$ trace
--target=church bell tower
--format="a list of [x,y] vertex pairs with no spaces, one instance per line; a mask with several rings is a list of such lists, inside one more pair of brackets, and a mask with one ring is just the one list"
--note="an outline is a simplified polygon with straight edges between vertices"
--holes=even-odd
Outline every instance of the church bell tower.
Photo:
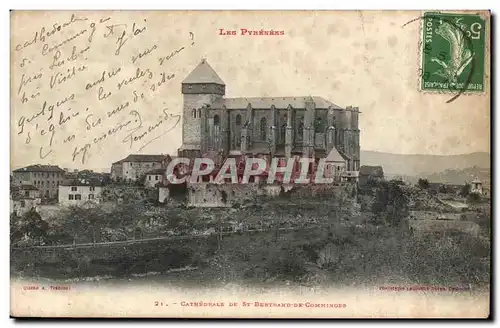
[[201,121],[206,117],[204,111],[223,98],[225,94],[225,84],[212,67],[208,63],[204,58],[186,78],[182,83],[183,105],[182,128],[182,145],[179,151],[179,156],[188,157],[192,157],[201,156],[201,151],[202,139],[207,137],[206,131],[202,131],[202,126],[206,126]]

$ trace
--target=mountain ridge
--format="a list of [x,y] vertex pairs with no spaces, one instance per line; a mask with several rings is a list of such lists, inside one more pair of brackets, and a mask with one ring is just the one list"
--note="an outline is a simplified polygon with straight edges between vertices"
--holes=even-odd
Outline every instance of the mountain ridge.
[[447,170],[461,170],[472,167],[487,168],[491,168],[491,156],[489,152],[475,152],[466,154],[452,155],[438,155],[416,154],[398,154],[366,150],[361,150],[360,159],[361,165],[379,165],[383,167],[385,173],[393,175],[398,175],[415,176],[443,172]]

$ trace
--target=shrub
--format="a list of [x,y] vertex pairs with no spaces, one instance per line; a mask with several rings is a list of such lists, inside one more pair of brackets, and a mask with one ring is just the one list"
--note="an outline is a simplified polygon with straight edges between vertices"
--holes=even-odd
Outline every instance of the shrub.
[[467,197],[469,194],[471,189],[471,185],[467,183],[464,185],[463,185],[461,189],[459,194],[463,197]]
[[481,200],[481,195],[478,193],[468,193],[467,198],[467,202],[472,203],[479,203]]
[[41,218],[40,214],[33,209],[19,217],[15,216],[11,216],[10,223],[10,229],[11,243],[14,244],[19,243],[24,237],[24,244],[29,245],[41,245],[46,242],[49,229],[49,224]]
[[455,284],[467,284],[471,283],[480,284],[488,283],[489,277],[489,265],[482,260],[489,255],[489,246],[477,238],[465,235],[457,235],[443,238],[442,236],[429,236],[419,237],[415,236],[406,240],[402,245],[401,267],[404,272],[412,281],[424,283]]
[[427,179],[419,179],[418,182],[418,186],[423,189],[425,189],[429,188],[429,183]]
[[322,268],[328,268],[335,264],[339,261],[342,254],[339,246],[332,243],[328,243],[324,248],[320,250],[318,254],[318,258],[316,262],[319,267]]
[[452,189],[447,186],[448,185],[443,184],[439,186],[438,191],[441,193],[445,193],[443,194],[450,193],[452,192]]
[[295,247],[290,243],[275,249],[273,248],[269,249],[266,260],[263,265],[267,273],[277,278],[282,278],[294,280],[298,280],[304,276],[307,272],[306,266],[307,258],[305,252],[299,247]]
[[372,212],[373,212],[375,221],[372,223],[379,224],[387,224],[395,226],[399,225],[402,219],[406,217],[409,213],[408,200],[406,196],[399,185],[394,183],[384,181],[380,183],[376,190],[374,202],[372,204]]

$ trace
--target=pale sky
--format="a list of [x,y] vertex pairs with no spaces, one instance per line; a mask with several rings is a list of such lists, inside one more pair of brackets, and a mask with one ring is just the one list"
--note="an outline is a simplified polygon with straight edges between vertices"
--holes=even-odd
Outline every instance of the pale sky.
[[[181,144],[181,125],[140,149],[144,143],[161,135],[172,121],[165,122],[135,143],[123,142],[128,133],[125,128],[93,145],[95,137],[134,117],[129,111],[137,110],[143,122],[142,132],[159,121],[165,107],[170,114],[180,114],[182,110],[181,82],[204,56],[225,82],[227,97],[290,96],[320,96],[340,106],[358,106],[360,110],[361,149],[394,153],[419,154],[458,154],[490,150],[490,110],[489,87],[484,94],[462,95],[450,104],[445,102],[454,95],[448,94],[424,93],[419,91],[420,39],[420,19],[402,28],[405,23],[420,16],[421,12],[411,11],[373,12],[206,12],[76,12],[77,21],[68,24],[52,35],[16,51],[16,45],[34,41],[35,32],[44,27],[49,32],[53,25],[71,21],[71,12],[19,13],[12,15],[12,52],[11,165],[15,167],[38,163],[58,165],[62,167],[103,169],[131,153],[175,153]],[[48,111],[27,123],[26,119],[40,112],[44,101],[55,104],[73,94],[72,98],[54,110],[52,119],[48,121]],[[241,35],[240,29],[284,31],[284,35]],[[107,73],[121,68],[117,74],[86,90],[86,84],[101,79],[103,70]],[[92,144],[82,165],[80,152],[73,161],[73,152],[88,143]],[[162,72],[175,76],[151,91],[150,85],[160,80]],[[34,136],[52,123],[55,130],[51,147],[49,134]],[[107,113],[128,100],[130,106],[108,119]],[[56,50],[61,50],[62,65],[51,67]],[[117,84],[135,76],[138,67],[147,73],[129,83]],[[69,61],[74,45],[77,53],[91,45],[77,60]],[[118,56],[114,54],[124,30],[127,36]],[[82,70],[61,83],[57,83],[63,76],[83,66]],[[21,105],[22,93],[40,95]],[[145,98],[133,104],[133,91],[145,93]],[[102,122],[87,130],[86,120],[91,122],[102,116]],[[237,31],[237,35],[219,35],[219,28]],[[103,87],[102,95],[112,92],[106,99],[98,100],[98,87]],[[118,26],[105,38],[111,24],[127,24],[127,28]],[[81,113],[60,125],[60,119],[76,112]],[[24,132],[20,133],[19,121],[25,116]],[[153,49],[141,58],[131,59],[148,49]],[[40,73],[41,77],[28,82],[26,78]],[[180,47],[186,47],[170,58],[164,59]],[[43,155],[52,150],[44,159],[40,159],[40,146]],[[133,36],[132,25],[135,21],[137,35]],[[51,75],[58,74],[51,88]],[[62,142],[74,133],[75,139]],[[25,82],[18,94],[24,73]],[[31,138],[27,145],[28,130]]]

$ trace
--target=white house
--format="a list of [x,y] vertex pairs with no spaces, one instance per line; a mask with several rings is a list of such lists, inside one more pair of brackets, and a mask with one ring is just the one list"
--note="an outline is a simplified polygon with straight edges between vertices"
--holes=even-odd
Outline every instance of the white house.
[[471,187],[470,192],[473,193],[480,194],[480,196],[483,192],[482,182],[476,177],[471,183]]
[[88,203],[96,203],[100,202],[102,190],[102,183],[98,181],[92,180],[78,179],[73,180],[69,180],[63,181],[63,183],[59,185],[59,191],[58,195],[59,199],[59,204],[67,206],[72,205],[82,205]]
[[145,188],[155,188],[157,185],[162,183],[165,176],[166,170],[165,168],[157,168],[159,169],[152,170],[146,173],[144,184]]

